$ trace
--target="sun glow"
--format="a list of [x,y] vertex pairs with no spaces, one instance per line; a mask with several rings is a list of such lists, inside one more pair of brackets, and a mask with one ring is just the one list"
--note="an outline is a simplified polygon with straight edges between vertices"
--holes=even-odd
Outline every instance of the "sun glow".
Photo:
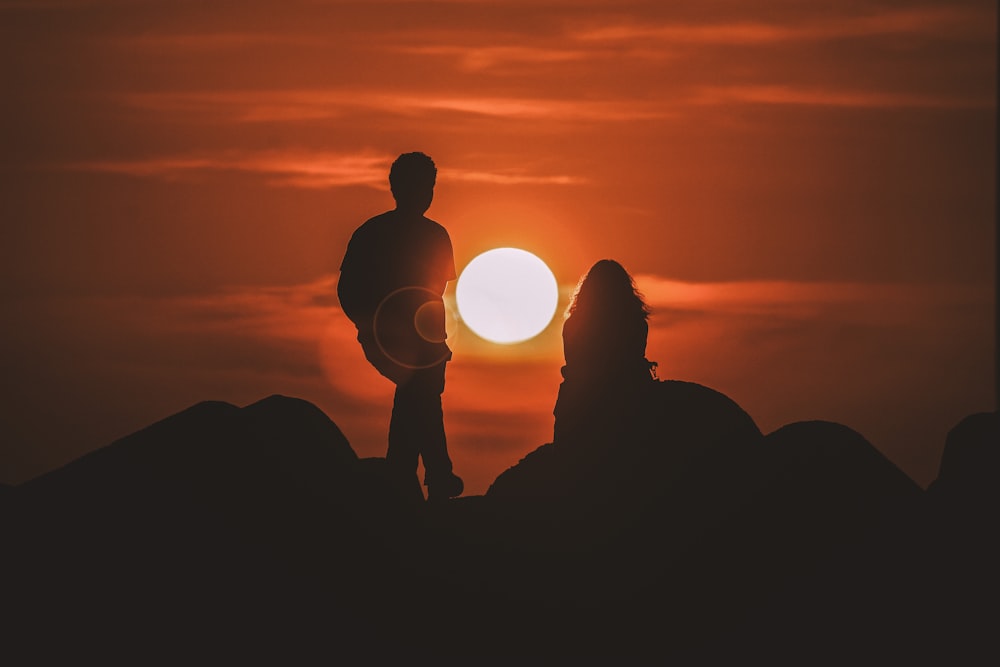
[[476,334],[489,341],[502,344],[518,343],[534,337],[546,328],[554,316],[558,301],[558,285],[553,273],[541,259],[529,252],[515,248],[497,248],[476,256],[465,268],[459,277],[456,288],[456,303],[463,322]]

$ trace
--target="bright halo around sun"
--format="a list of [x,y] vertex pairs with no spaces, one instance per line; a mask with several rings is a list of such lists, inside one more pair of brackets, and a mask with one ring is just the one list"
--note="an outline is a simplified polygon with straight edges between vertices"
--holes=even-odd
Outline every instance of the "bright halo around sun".
[[534,337],[547,327],[555,313],[558,301],[558,285],[553,273],[543,261],[532,253],[516,248],[497,248],[478,255],[462,271],[456,286],[456,303],[461,318],[470,329],[484,339],[501,344],[518,343]]

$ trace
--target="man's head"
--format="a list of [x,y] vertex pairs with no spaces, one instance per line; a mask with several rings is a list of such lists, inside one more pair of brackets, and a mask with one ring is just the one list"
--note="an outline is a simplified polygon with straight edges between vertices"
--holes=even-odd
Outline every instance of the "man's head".
[[401,154],[392,165],[389,176],[390,188],[399,210],[422,213],[428,209],[433,198],[433,189],[436,182],[437,169],[432,159],[424,153],[418,152]]

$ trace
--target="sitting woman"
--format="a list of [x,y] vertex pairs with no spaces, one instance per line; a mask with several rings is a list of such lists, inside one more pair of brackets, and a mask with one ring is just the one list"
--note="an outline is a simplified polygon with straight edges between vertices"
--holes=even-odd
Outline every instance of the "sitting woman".
[[605,259],[597,262],[583,278],[571,300],[563,328],[563,340],[565,364],[562,368],[563,379],[554,411],[555,419],[554,442],[609,439],[632,434],[654,380],[656,363],[646,360],[649,309],[629,273],[617,261]]

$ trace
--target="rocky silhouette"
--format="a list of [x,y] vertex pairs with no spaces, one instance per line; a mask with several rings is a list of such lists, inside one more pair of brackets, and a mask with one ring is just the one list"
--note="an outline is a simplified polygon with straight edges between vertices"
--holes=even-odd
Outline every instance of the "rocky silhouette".
[[380,458],[360,460],[333,421],[307,401],[276,395],[242,408],[222,402],[200,403],[8,492],[5,606],[14,611],[6,651],[25,650],[35,659],[100,655],[105,658],[215,656],[219,659],[304,657],[377,661],[411,656],[419,644],[421,657],[479,662],[492,658],[570,659],[601,655],[636,661],[684,660],[703,663],[765,656],[786,664],[842,659],[868,664],[991,655],[996,593],[995,509],[976,501],[975,521],[950,521],[966,505],[940,501],[945,491],[979,497],[974,485],[963,489],[963,457],[994,461],[996,441],[985,440],[992,413],[953,430],[934,492],[921,490],[860,434],[841,424],[819,421],[790,424],[765,435],[736,403],[713,389],[686,381],[657,381],[649,386],[644,437],[589,442],[581,460],[568,440],[545,444],[499,475],[486,494],[427,504],[415,479],[402,486]]
[[933,609],[934,626],[927,630],[950,638],[950,645],[959,658],[970,664],[986,659],[992,661],[997,659],[996,628],[1000,626],[1000,611],[996,603],[1000,594],[1000,492],[1000,413],[995,411],[970,414],[959,421],[947,434],[937,477],[926,491],[928,515],[921,532],[925,569],[939,574],[925,592],[923,609]]

